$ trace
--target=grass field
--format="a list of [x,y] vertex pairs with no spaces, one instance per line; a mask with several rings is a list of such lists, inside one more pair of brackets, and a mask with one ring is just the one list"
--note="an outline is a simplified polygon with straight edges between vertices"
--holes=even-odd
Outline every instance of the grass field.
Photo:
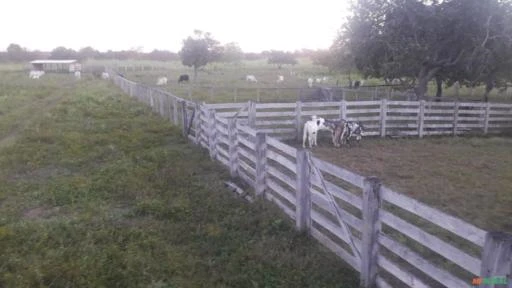
[[328,138],[319,139],[319,147],[313,149],[313,155],[365,176],[377,176],[382,180],[383,184],[398,192],[408,195],[431,206],[458,217],[487,231],[495,230],[512,232],[512,161],[512,138],[502,137],[460,137],[454,138],[450,137],[417,139],[364,139],[360,146],[333,148]]
[[[181,74],[193,75],[193,70],[176,61],[170,62],[142,61],[92,61],[89,65],[113,65],[123,67],[128,67],[128,71],[120,71],[131,80],[155,86],[158,77],[164,76],[168,77],[168,85],[162,88],[184,98],[189,98],[189,88],[193,100],[212,102],[240,102],[257,99],[257,93],[256,88],[260,88],[260,98],[262,102],[284,102],[297,101],[297,88],[307,88],[307,77],[314,77],[328,76],[330,81],[318,85],[325,86],[335,86],[338,81],[340,86],[348,86],[348,74],[330,73],[327,68],[315,65],[307,58],[301,58],[298,65],[278,69],[273,65],[266,64],[266,60],[244,61],[239,65],[216,63],[208,64],[198,75],[198,79],[194,88],[187,84],[179,85],[177,80]],[[473,92],[468,87],[461,87],[459,91],[460,99],[481,99],[484,92],[484,86],[474,88]],[[499,102],[512,102],[512,95],[500,94],[496,88],[490,93],[490,101]],[[380,79],[366,79],[364,85],[383,85],[384,81]],[[444,88],[443,95],[447,97],[455,97],[457,92],[452,88]],[[244,76],[249,74],[255,75],[259,83],[247,83]],[[436,86],[432,81],[428,88],[428,95],[434,96],[436,92]],[[286,80],[282,83],[276,83],[277,75],[283,75]],[[361,93],[359,98],[369,97],[374,91],[370,89],[370,93]],[[352,81],[362,78],[356,73],[351,74]],[[213,92],[207,87],[215,87]],[[238,88],[235,99],[235,87]],[[292,88],[275,90],[275,88]],[[146,70],[141,70],[146,66]]]
[[185,141],[178,130],[140,104],[124,95],[111,84],[85,76],[80,82],[67,75],[45,75],[42,79],[29,81],[27,74],[0,72],[0,252],[0,287],[307,287],[358,287],[358,275],[331,253],[306,236],[297,234],[288,220],[271,204],[258,202],[250,206],[223,188],[223,180],[228,178],[226,171],[208,158],[205,152]]

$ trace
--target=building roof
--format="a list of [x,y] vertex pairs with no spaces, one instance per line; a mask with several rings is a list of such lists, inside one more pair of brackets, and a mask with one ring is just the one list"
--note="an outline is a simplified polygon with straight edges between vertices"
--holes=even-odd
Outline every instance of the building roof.
[[78,61],[74,59],[68,60],[59,60],[48,59],[44,60],[36,60],[29,62],[32,64],[71,64],[76,62]]

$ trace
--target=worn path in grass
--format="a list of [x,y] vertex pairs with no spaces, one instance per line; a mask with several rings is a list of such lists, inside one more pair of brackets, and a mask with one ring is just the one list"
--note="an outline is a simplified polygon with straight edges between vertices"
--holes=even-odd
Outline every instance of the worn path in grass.
[[490,138],[476,137],[451,137],[416,139],[365,139],[359,147],[334,148],[327,138],[319,139],[319,147],[313,149],[313,155],[366,176],[374,175],[382,179],[384,184],[398,192],[405,194],[448,213],[461,218],[485,230],[498,230],[512,232],[512,138],[494,137]]
[[[0,151],[0,262],[0,287],[358,287],[358,275],[332,254],[305,235],[298,235],[283,215],[269,203],[247,204],[223,188],[223,179],[229,178],[225,169],[210,160],[206,153],[183,139],[179,131],[141,105],[119,92],[112,84],[85,79],[78,84],[55,90],[30,84],[31,89],[43,89],[48,95],[26,92],[23,99],[16,99],[16,90],[25,87],[21,81],[14,87],[2,82],[1,91],[9,91],[9,108],[20,107],[31,102],[31,97],[40,97],[38,113],[31,109],[21,110],[16,117],[4,117],[1,126],[2,137],[16,130],[14,145],[5,145]],[[56,76],[48,85],[68,83],[68,78]],[[24,129],[11,130],[13,125],[20,125]],[[31,121],[18,121],[21,116]]]

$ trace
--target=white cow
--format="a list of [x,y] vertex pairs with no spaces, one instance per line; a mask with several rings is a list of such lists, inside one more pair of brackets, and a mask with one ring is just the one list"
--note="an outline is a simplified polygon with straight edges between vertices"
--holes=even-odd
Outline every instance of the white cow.
[[307,121],[304,126],[303,137],[303,148],[306,148],[306,139],[308,139],[309,147],[312,148],[313,146],[317,146],[317,135],[319,130],[329,130],[329,128],[324,125],[325,123],[325,119],[320,117],[312,116],[312,120]]
[[75,78],[77,79],[81,79],[81,72],[79,71],[75,71],[74,74]]
[[277,83],[285,82],[284,81],[284,76],[282,75],[278,75]]
[[326,76],[325,75],[322,79],[322,80],[324,83],[328,82],[329,78]]
[[322,78],[316,78],[316,83],[321,83],[322,82]]
[[160,77],[157,80],[157,84],[155,84],[159,86],[166,85],[167,85],[167,77]]
[[38,79],[43,75],[46,73],[44,71],[32,70],[29,72],[29,78],[34,79]]
[[109,79],[109,74],[106,72],[102,72],[101,78],[104,79]]
[[308,83],[308,87],[311,88],[313,85],[313,81],[315,81],[311,78],[308,78],[307,83]]
[[251,82],[257,83],[258,82],[255,76],[253,75],[247,75],[246,77],[246,81]]

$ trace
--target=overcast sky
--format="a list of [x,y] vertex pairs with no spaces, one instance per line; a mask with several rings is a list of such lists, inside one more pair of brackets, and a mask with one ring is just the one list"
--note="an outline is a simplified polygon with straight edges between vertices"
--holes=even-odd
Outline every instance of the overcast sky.
[[7,0],[2,3],[2,17],[0,17],[0,50],[5,50],[10,43],[16,43],[31,50],[49,51],[58,46],[76,49],[89,46],[101,51],[129,49],[142,46],[144,50],[163,49],[176,52],[180,50],[183,39],[192,34],[194,29],[211,32],[213,37],[222,43],[237,42],[245,52],[258,52],[271,49],[291,51],[302,48],[317,49],[329,47],[343,22],[349,5],[348,0],[325,0],[307,1],[275,0],[232,1],[224,0],[147,0],[119,1],[97,0]]

